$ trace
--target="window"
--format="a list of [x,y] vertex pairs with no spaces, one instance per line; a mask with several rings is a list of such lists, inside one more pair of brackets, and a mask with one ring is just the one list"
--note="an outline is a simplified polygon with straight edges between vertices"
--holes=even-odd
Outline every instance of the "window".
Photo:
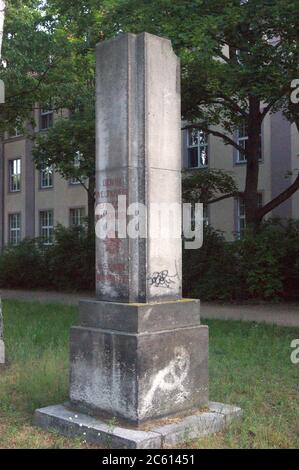
[[[238,238],[242,238],[244,234],[245,226],[246,228],[245,208],[244,200],[240,197],[237,201],[238,211],[237,218],[238,216],[237,227],[237,232]],[[262,207],[263,204],[262,193],[258,193],[258,207]]]
[[[244,121],[238,128],[237,133],[237,141],[238,145],[247,150],[248,136],[247,125]],[[243,153],[238,150],[237,157],[237,163],[246,162],[246,157]]]
[[53,110],[43,109],[41,109],[40,116],[40,128],[41,130],[45,130],[51,128],[53,125]]
[[[74,168],[75,170],[79,170],[79,169],[81,165],[81,159],[82,155],[79,150],[75,153],[74,160],[74,164],[73,162]],[[70,180],[70,184],[74,185],[76,184],[80,184],[80,182],[76,177],[72,177]]]
[[17,118],[15,123],[16,125],[17,126],[9,130],[8,135],[9,138],[13,138],[18,137],[22,135],[23,135],[23,126],[22,122],[20,118]]
[[85,208],[83,207],[79,208],[71,208],[70,211],[70,226],[82,226],[84,222],[85,212]]
[[17,127],[15,128],[10,132],[9,133],[9,138],[13,138],[18,137],[22,135],[22,132],[20,128]]
[[[204,227],[207,227],[209,224],[209,213],[208,206],[207,204],[203,204],[203,212],[202,223]],[[191,226],[192,230],[195,230],[195,207],[192,203],[191,208]]]
[[13,214],[9,214],[8,219],[9,235],[8,240],[10,245],[16,245],[20,243],[21,239],[21,218],[20,213],[15,213]]
[[53,186],[53,166],[51,165],[45,165],[47,164],[43,165],[40,171],[40,188],[44,189],[47,188],[52,188]]
[[203,207],[203,222],[204,226],[208,226],[209,224],[209,210],[208,205],[204,204]]
[[188,132],[187,142],[188,152],[188,168],[200,168],[208,166],[208,135],[202,131],[197,129],[189,129]]
[[53,243],[54,235],[54,221],[53,212],[52,210],[48,210],[46,211],[41,211],[40,214],[40,236],[43,240],[44,245],[49,245]]
[[21,160],[22,159],[18,158],[9,161],[9,191],[12,192],[16,192],[20,191],[21,187]]
[[[248,140],[248,127],[246,122],[245,121],[238,127],[237,132],[237,144],[246,150],[247,150]],[[237,156],[237,163],[242,163],[247,161],[245,154],[241,152],[238,149]],[[259,153],[259,160],[261,160],[262,155],[261,140],[261,136],[260,134]]]

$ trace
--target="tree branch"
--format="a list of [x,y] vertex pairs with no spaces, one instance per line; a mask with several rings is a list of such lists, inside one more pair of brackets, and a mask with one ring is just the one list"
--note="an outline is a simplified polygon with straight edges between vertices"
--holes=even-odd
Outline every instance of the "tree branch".
[[207,201],[207,204],[212,204],[228,198],[235,197],[243,197],[243,193],[241,192],[233,192],[222,196],[215,198],[211,200]]
[[225,101],[230,108],[238,114],[242,115],[245,119],[248,118],[248,113],[241,108],[232,98],[223,94],[218,95]]
[[289,92],[290,94],[291,89],[289,85],[282,88],[279,94],[279,96],[269,102],[266,106],[261,113],[261,122],[266,115],[280,98],[282,98],[285,94]]
[[215,136],[218,137],[222,138],[227,145],[231,145],[236,148],[239,152],[247,156],[247,153],[245,149],[239,145],[231,138],[225,134],[219,131],[212,130],[204,125],[204,124],[191,124],[183,127],[182,130],[186,129],[195,128],[199,129]]
[[258,210],[257,216],[261,219],[269,212],[277,207],[292,196],[299,188],[299,174],[298,174],[295,180],[287,189],[283,191],[276,197],[271,201]]

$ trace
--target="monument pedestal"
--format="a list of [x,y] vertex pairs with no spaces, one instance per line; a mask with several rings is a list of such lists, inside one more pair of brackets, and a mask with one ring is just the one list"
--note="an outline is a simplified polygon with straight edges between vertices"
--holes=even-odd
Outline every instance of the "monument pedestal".
[[148,304],[131,304],[95,301],[80,302],[80,326],[71,329],[70,401],[73,407],[95,414],[104,412],[112,416],[137,424],[146,420],[159,418],[194,408],[205,408],[208,404],[208,327],[200,325],[199,300],[183,300]]
[[84,441],[112,448],[163,448],[223,430],[233,418],[240,418],[241,412],[240,408],[208,402],[208,327],[200,324],[199,300],[187,300],[142,304],[131,304],[96,301],[80,301],[80,326],[71,329],[70,403],[35,410],[35,423],[44,428],[56,430],[67,436],[81,436]]

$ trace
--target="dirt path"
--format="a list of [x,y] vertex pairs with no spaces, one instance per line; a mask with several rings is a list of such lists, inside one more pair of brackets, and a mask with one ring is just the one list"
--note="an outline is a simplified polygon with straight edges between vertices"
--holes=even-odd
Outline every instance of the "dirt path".
[[[224,319],[263,322],[270,324],[274,324],[282,326],[299,327],[299,304],[293,303],[269,304],[259,304],[255,305],[245,304],[222,304],[202,302],[201,307],[201,317],[209,319]],[[23,290],[3,289],[0,292],[1,299],[11,299],[27,301],[38,301],[44,303],[62,303],[70,305],[77,305],[80,298],[94,298],[94,294],[86,292],[82,293],[64,293],[48,291],[38,291],[34,290],[30,291]]]

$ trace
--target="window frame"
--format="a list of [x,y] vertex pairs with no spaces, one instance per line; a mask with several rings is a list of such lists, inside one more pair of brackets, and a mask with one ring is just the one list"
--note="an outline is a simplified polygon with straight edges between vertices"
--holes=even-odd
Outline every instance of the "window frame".
[[[21,241],[22,236],[21,235],[21,213],[19,212],[15,212],[13,213],[9,213],[8,216],[8,244],[12,246],[17,246]],[[11,224],[12,218],[17,216],[18,226],[12,227]],[[12,241],[12,233],[14,233],[15,237],[14,241]]]
[[[81,166],[81,155],[82,155],[80,151],[76,151],[75,153],[73,165],[76,170],[78,170]],[[69,184],[72,185],[76,185],[81,184],[79,180],[75,177],[71,177],[69,180]]]
[[[54,244],[54,210],[52,209],[45,209],[39,211],[39,236],[43,241],[43,245],[49,246]],[[42,224],[42,214],[44,214],[47,213],[47,217],[48,219],[46,224]],[[49,224],[49,214],[52,214],[52,225]],[[44,236],[43,231],[44,230],[48,231],[46,237]]]
[[[16,158],[10,159],[8,161],[8,192],[11,193],[17,193],[21,192],[21,186],[22,166],[22,160],[21,156]],[[14,162],[19,162],[19,173],[14,173]],[[14,177],[18,177],[17,180],[17,184],[15,185],[13,181]]]
[[[237,238],[240,239],[242,238],[244,231],[246,227],[246,223],[245,208],[244,199],[239,197],[238,199],[237,197]],[[263,192],[259,190],[258,195],[258,207],[262,207],[263,205]],[[244,213],[241,215],[240,213],[241,205],[244,206]],[[241,229],[241,221],[243,221],[243,226]]]
[[[86,216],[86,213],[85,206],[81,206],[77,207],[70,207],[69,210],[69,226],[72,227],[81,227],[85,224],[83,224],[83,220]],[[84,213],[79,216],[80,222],[81,223],[72,223],[72,212],[76,212],[74,211],[81,211]]]
[[[41,190],[48,189],[53,189],[54,185],[54,170],[53,165],[45,165],[45,168],[41,168],[39,172],[39,187]],[[47,168],[51,170],[52,173],[51,174],[49,170],[48,172],[48,176],[46,177],[44,176]],[[46,179],[48,180],[48,184],[44,184],[44,179]],[[50,185],[49,180],[51,180],[51,184]]]
[[[191,129],[187,129],[187,143],[188,165],[188,169],[193,170],[191,169],[196,169],[207,168],[209,165],[209,134],[199,129],[195,129],[189,128]],[[197,166],[190,166],[190,161],[189,150],[191,149],[197,149]],[[190,131],[195,131],[197,134],[197,144],[194,144],[190,143]],[[206,151],[207,164],[200,164],[201,158],[201,154],[202,150]],[[200,138],[199,136],[201,132],[204,136],[205,142],[203,143],[200,142]]]
[[[244,148],[246,148],[246,143],[248,140],[248,132],[246,128],[246,122],[244,122],[239,126],[237,127],[236,134],[236,142],[239,146],[243,147],[242,143],[244,142],[245,144]],[[247,163],[247,159],[245,155],[241,153],[237,148],[236,160],[236,164],[245,164]],[[263,161],[262,160],[263,149],[262,144],[262,133],[261,131],[260,138],[260,153],[259,162]],[[240,138],[240,128],[244,126],[244,136],[243,134]]]
[[[40,131],[45,131],[53,127],[54,117],[54,111],[51,109],[41,108],[40,111]],[[43,120],[45,119],[47,123],[47,125],[45,128],[43,125]]]

